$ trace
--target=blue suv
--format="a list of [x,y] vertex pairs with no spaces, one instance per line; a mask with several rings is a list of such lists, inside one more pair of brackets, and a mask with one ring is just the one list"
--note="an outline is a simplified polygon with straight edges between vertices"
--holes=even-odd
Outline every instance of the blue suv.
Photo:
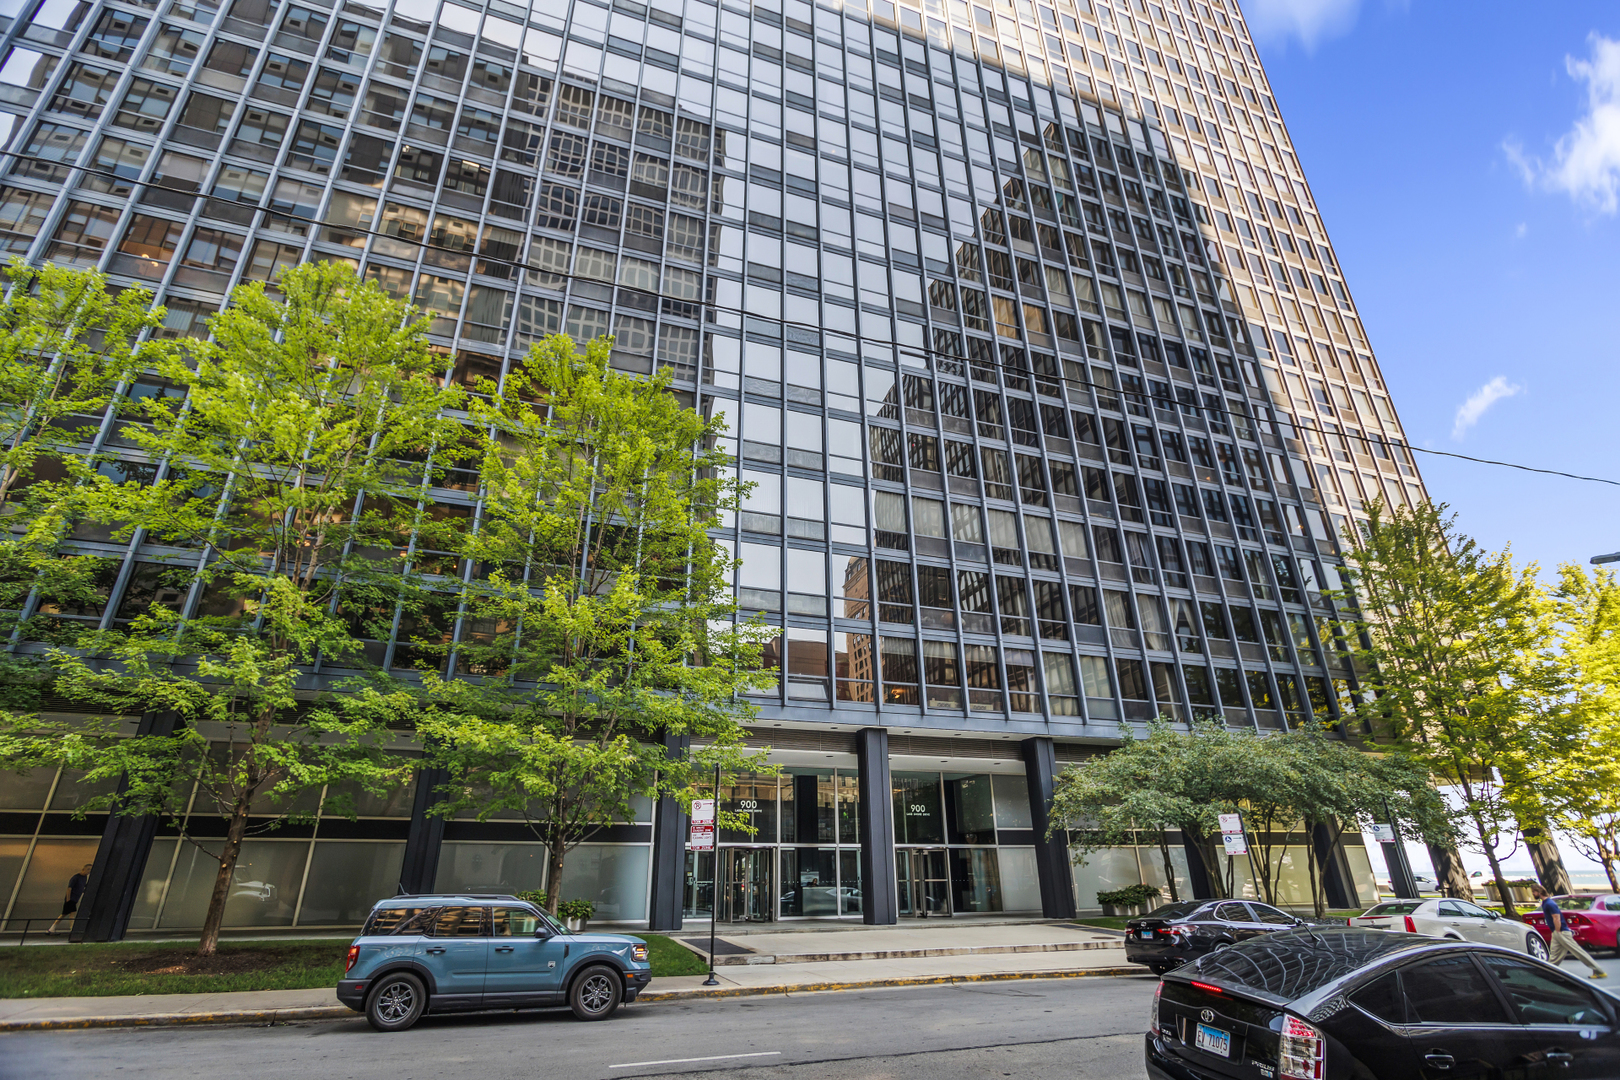
[[335,991],[342,1004],[362,1013],[378,1031],[401,1031],[413,1026],[424,1013],[503,1008],[527,1008],[568,1005],[581,1020],[602,1020],[612,1015],[621,1003],[632,1001],[651,980],[647,943],[636,937],[601,934],[571,934],[540,909],[511,895],[464,894],[397,896],[377,903],[348,951],[346,970]]

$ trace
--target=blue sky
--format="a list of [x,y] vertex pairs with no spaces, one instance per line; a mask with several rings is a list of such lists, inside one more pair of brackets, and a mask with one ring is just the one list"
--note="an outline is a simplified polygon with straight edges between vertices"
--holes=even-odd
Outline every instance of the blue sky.
[[[1429,0],[1242,0],[1274,89],[1412,445],[1620,480],[1620,217],[1615,204],[1620,175],[1620,5],[1572,0],[1536,5],[1479,0],[1464,4]],[[1557,563],[1620,550],[1620,488],[1418,454],[1430,495],[1458,511],[1460,528],[1493,549],[1511,544],[1517,558],[1540,562],[1546,579]],[[1596,869],[1564,844],[1570,870]],[[1517,872],[1531,869],[1522,849],[1508,863]],[[1485,867],[1482,854],[1463,852],[1470,869]],[[1429,863],[1419,848],[1412,862]]]
[[[1620,5],[1572,0],[1551,4],[1374,0],[1242,0],[1273,87],[1413,445],[1620,480],[1615,402],[1620,388],[1620,217],[1613,202],[1620,173]],[[1418,454],[1431,497],[1453,505],[1461,528],[1492,549],[1506,546],[1549,571],[1558,563],[1620,549],[1620,489]]]

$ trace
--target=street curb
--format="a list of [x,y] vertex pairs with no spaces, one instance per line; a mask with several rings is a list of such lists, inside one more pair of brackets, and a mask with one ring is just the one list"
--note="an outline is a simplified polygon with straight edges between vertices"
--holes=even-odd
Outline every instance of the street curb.
[[0,1034],[27,1031],[80,1030],[106,1028],[161,1027],[215,1024],[246,1024],[337,1019],[360,1016],[343,1005],[294,1008],[197,1013],[156,1014],[145,1016],[121,1016],[5,1021],[0,1021]]
[[[751,966],[930,958],[1089,951],[1119,948],[1119,941],[1110,939],[1099,941],[1070,941],[1014,945],[976,946],[924,949],[902,949],[866,952],[826,953],[774,953],[720,954],[713,959],[715,966]],[[675,939],[706,961],[708,953],[687,939]]]
[[965,975],[911,976],[853,982],[829,982],[797,984],[784,986],[738,987],[714,989],[697,988],[662,991],[644,991],[637,999],[638,1003],[674,1002],[708,998],[729,998],[859,990],[863,989],[1019,980],[1095,977],[1111,977],[1146,974],[1146,969],[1137,965],[1126,967],[1102,968],[1071,971],[1008,972]]
[[[680,989],[664,991],[647,990],[638,996],[637,1003],[658,1003],[900,987],[1019,980],[1144,975],[1145,969],[1135,965],[1128,967],[1104,968],[1069,971],[1013,972],[962,975],[917,976],[849,982],[823,982],[778,986]],[[219,1024],[262,1024],[359,1018],[359,1014],[342,1005],[295,1008],[219,1012],[0,1021],[0,1034],[12,1033],[120,1028],[146,1028]]]

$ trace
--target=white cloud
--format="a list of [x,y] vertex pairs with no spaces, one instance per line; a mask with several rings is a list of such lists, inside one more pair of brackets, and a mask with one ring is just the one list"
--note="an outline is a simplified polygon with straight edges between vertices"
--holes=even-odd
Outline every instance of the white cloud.
[[1528,223],[1522,222],[1517,224],[1515,231],[1515,238],[1522,239],[1528,234]]
[[1587,110],[1555,145],[1552,162],[1528,157],[1515,143],[1503,144],[1509,160],[1520,170],[1527,184],[1568,194],[1577,201],[1610,215],[1620,210],[1620,42],[1595,33],[1589,38],[1593,51],[1585,61],[1566,56],[1566,67],[1571,77],[1587,85]]
[[1455,416],[1452,438],[1460,441],[1468,430],[1478,422],[1492,405],[1498,401],[1519,394],[1523,389],[1520,385],[1508,383],[1505,377],[1498,376],[1475,391],[1458,409]]
[[1250,0],[1243,5],[1251,31],[1258,40],[1280,42],[1296,37],[1309,52],[1321,41],[1345,32],[1355,23],[1361,0]]

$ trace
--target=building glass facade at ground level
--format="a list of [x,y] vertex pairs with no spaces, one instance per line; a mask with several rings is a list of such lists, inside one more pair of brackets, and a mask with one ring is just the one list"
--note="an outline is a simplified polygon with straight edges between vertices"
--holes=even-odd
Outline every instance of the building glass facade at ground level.
[[[777,625],[781,689],[761,699],[760,741],[835,739],[835,761],[780,758],[791,771],[740,796],[773,808],[775,838],[722,849],[718,893],[671,839],[678,823],[657,807],[582,847],[569,871],[622,920],[667,923],[686,910],[896,918],[901,912],[1089,908],[1095,885],[1070,881],[1038,841],[1039,785],[1053,764],[1113,741],[1120,721],[1210,719],[1273,730],[1337,719],[1355,679],[1324,628],[1340,578],[1335,537],[1366,500],[1419,501],[1422,485],[1328,238],[1236,4],[1131,0],[809,0],[510,3],[505,0],[0,0],[0,249],[31,261],[101,267],[116,284],[150,287],[169,311],[162,334],[200,336],[232,287],[309,259],[342,259],[430,312],[448,380],[498,376],[543,333],[614,334],[615,364],[632,372],[668,368],[685,402],[730,424],[726,440],[753,492],[723,535],[740,557],[740,603]],[[390,878],[428,887],[535,887],[538,865],[521,822],[430,824],[407,794],[357,821],[324,820],[261,840],[232,900],[240,926],[337,923]],[[100,828],[71,818],[72,778],[0,778],[0,883],[10,918],[44,903]],[[124,565],[100,603],[53,615],[108,627],[153,603],[183,607],[171,578],[196,552],[85,539],[80,546]],[[127,917],[159,928],[193,916],[197,854],[157,830]],[[474,511],[478,478],[453,472],[432,496],[447,514]],[[935,741],[918,762],[869,760],[888,737]],[[408,672],[412,657],[393,640],[371,643],[374,663]],[[124,451],[116,427],[104,424],[86,451]],[[400,620],[405,636],[460,630]],[[1012,748],[986,758],[966,742]]]

